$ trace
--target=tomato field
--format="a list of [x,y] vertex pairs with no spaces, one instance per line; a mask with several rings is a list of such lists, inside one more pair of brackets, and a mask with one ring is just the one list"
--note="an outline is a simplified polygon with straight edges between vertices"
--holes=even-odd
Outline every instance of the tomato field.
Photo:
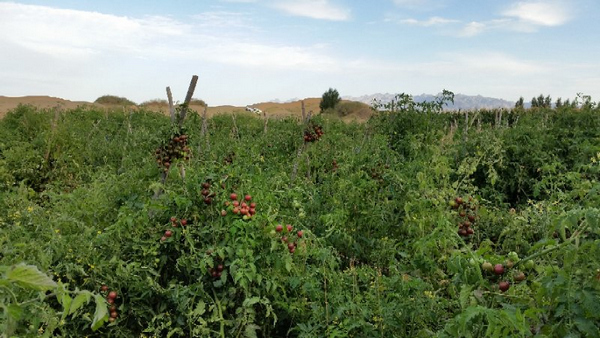
[[0,120],[0,330],[4,337],[312,337],[599,337],[600,321],[600,108],[592,102],[577,106],[450,113],[442,111],[443,101],[421,105],[404,96],[392,105],[376,106],[373,117],[365,123],[347,123],[329,114],[316,114],[308,122],[297,118],[265,119],[254,115],[221,115],[205,120],[197,112],[189,112],[181,128],[162,114],[142,110],[107,112],[87,107],[61,112],[20,106]]

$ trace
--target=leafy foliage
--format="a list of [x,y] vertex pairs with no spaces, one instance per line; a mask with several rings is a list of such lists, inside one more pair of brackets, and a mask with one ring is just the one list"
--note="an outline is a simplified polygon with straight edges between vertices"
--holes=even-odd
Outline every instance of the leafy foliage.
[[110,105],[112,105],[131,106],[136,105],[133,101],[128,100],[127,98],[115,96],[113,95],[105,95],[98,98],[94,101],[94,103]]
[[[0,327],[10,336],[208,337],[289,337],[554,336],[595,336],[600,328],[598,301],[600,294],[600,162],[599,107],[594,103],[565,107],[449,113],[443,107],[454,95],[446,91],[433,103],[415,103],[409,95],[399,95],[393,103],[375,105],[376,114],[366,124],[344,123],[323,113],[306,124],[292,118],[265,121],[253,116],[218,115],[204,122],[192,111],[181,128],[171,124],[166,116],[144,110],[107,112],[86,108],[63,112],[20,106],[0,121]],[[180,158],[169,149],[170,170],[156,164],[156,151],[184,133],[190,159]],[[305,133],[318,125],[321,132],[318,142],[304,142]],[[470,209],[455,206],[457,196],[465,200]],[[473,229],[470,236],[459,235],[458,230]]]
[[336,107],[336,106],[341,100],[339,93],[336,89],[330,88],[324,93],[323,93],[321,101],[319,105],[321,112],[323,112],[328,109],[332,109]]

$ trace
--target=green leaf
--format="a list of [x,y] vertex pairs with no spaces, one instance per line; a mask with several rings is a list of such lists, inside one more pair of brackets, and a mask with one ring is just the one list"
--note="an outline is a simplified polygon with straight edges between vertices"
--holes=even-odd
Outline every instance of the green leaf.
[[575,324],[580,331],[586,334],[590,337],[592,337],[597,336],[599,327],[593,322],[585,318],[579,317],[574,320]]
[[285,267],[288,273],[289,272],[290,272],[292,268],[291,263],[291,259],[286,259],[285,262]]
[[198,317],[204,314],[206,305],[205,304],[202,300],[198,302],[193,312],[193,315]]
[[10,268],[6,274],[6,279],[19,285],[25,288],[42,291],[54,289],[58,286],[50,277],[38,270],[36,266],[21,263]]
[[69,313],[69,311],[72,301],[72,299],[68,293],[64,293],[60,298],[60,302],[63,308],[63,313],[61,318],[64,320]]
[[8,315],[14,319],[14,321],[19,321],[21,318],[23,313],[23,309],[18,305],[14,304],[11,304],[6,307]]
[[243,306],[246,307],[250,307],[255,304],[259,302],[260,300],[260,298],[258,297],[253,297],[251,298],[246,298],[243,303]]
[[96,307],[92,324],[91,325],[91,329],[94,331],[98,330],[108,319],[109,315],[108,314],[108,310],[106,305],[105,300],[102,295],[95,295],[95,299]]
[[254,324],[248,324],[245,328],[244,332],[244,336],[247,338],[256,338],[257,336],[257,335],[256,331],[261,328],[258,325]]
[[72,314],[80,308],[85,304],[89,303],[89,302],[91,298],[91,293],[87,292],[83,292],[79,294],[78,294],[72,302],[69,310],[69,314]]

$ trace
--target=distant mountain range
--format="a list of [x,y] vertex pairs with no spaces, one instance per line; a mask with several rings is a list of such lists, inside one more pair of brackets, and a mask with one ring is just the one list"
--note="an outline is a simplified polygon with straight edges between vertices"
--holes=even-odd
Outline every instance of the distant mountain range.
[[[470,110],[481,109],[504,108],[513,108],[516,102],[496,98],[484,97],[480,95],[472,96],[471,95],[455,94],[454,99],[454,104],[450,104],[444,107],[447,110]],[[386,94],[376,93],[378,94],[365,95],[356,97],[350,96],[344,96],[343,99],[348,100],[362,102],[372,106],[373,101],[376,100],[382,103],[387,103],[394,99],[396,94],[384,93]],[[423,94],[419,95],[414,95],[413,98],[414,102],[429,102],[435,100],[436,96],[428,94]]]

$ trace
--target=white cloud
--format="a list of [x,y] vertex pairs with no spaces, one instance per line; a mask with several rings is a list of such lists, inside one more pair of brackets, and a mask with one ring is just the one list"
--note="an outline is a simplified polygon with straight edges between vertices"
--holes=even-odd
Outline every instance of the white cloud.
[[434,16],[436,17],[432,17],[427,20],[408,19],[400,20],[401,23],[420,26],[426,27],[439,25],[443,25],[453,23],[457,23],[461,21],[450,19],[448,19],[440,17]]
[[486,26],[484,23],[478,22],[473,21],[465,25],[462,29],[460,33],[461,36],[468,37],[478,35],[483,32],[486,28]]
[[108,51],[116,52],[145,53],[148,46],[153,44],[160,39],[165,40],[185,35],[190,31],[189,25],[172,20],[166,17],[148,17],[140,19],[135,19],[98,13],[11,3],[0,3],[0,15],[3,19],[0,23],[0,40],[11,42],[25,47],[34,51],[58,57],[74,58],[93,55]]
[[427,11],[441,8],[446,7],[445,0],[393,0],[393,3],[397,6],[403,8],[414,10]]
[[337,21],[344,21],[350,19],[350,10],[333,4],[327,0],[287,0],[285,1],[278,1],[274,3],[274,7],[279,9],[291,15],[307,17],[315,19],[319,19]]
[[571,16],[567,6],[557,1],[528,1],[524,2],[518,2],[503,12],[503,15],[515,18],[526,23],[539,26],[560,26],[567,22]]
[[321,71],[335,68],[335,61],[324,55],[324,47],[319,45],[313,46],[301,46],[274,44],[253,40],[249,33],[253,28],[245,24],[242,14],[227,12],[209,12],[198,15],[188,24],[165,17],[152,16],[140,19],[73,10],[58,9],[42,6],[23,5],[8,3],[0,3],[0,43],[4,41],[52,58],[66,60],[96,59],[105,60],[123,56],[123,61],[131,59],[159,59],[177,58],[181,60],[201,60],[247,67],[260,67],[280,69],[297,69],[301,67],[308,70]]

